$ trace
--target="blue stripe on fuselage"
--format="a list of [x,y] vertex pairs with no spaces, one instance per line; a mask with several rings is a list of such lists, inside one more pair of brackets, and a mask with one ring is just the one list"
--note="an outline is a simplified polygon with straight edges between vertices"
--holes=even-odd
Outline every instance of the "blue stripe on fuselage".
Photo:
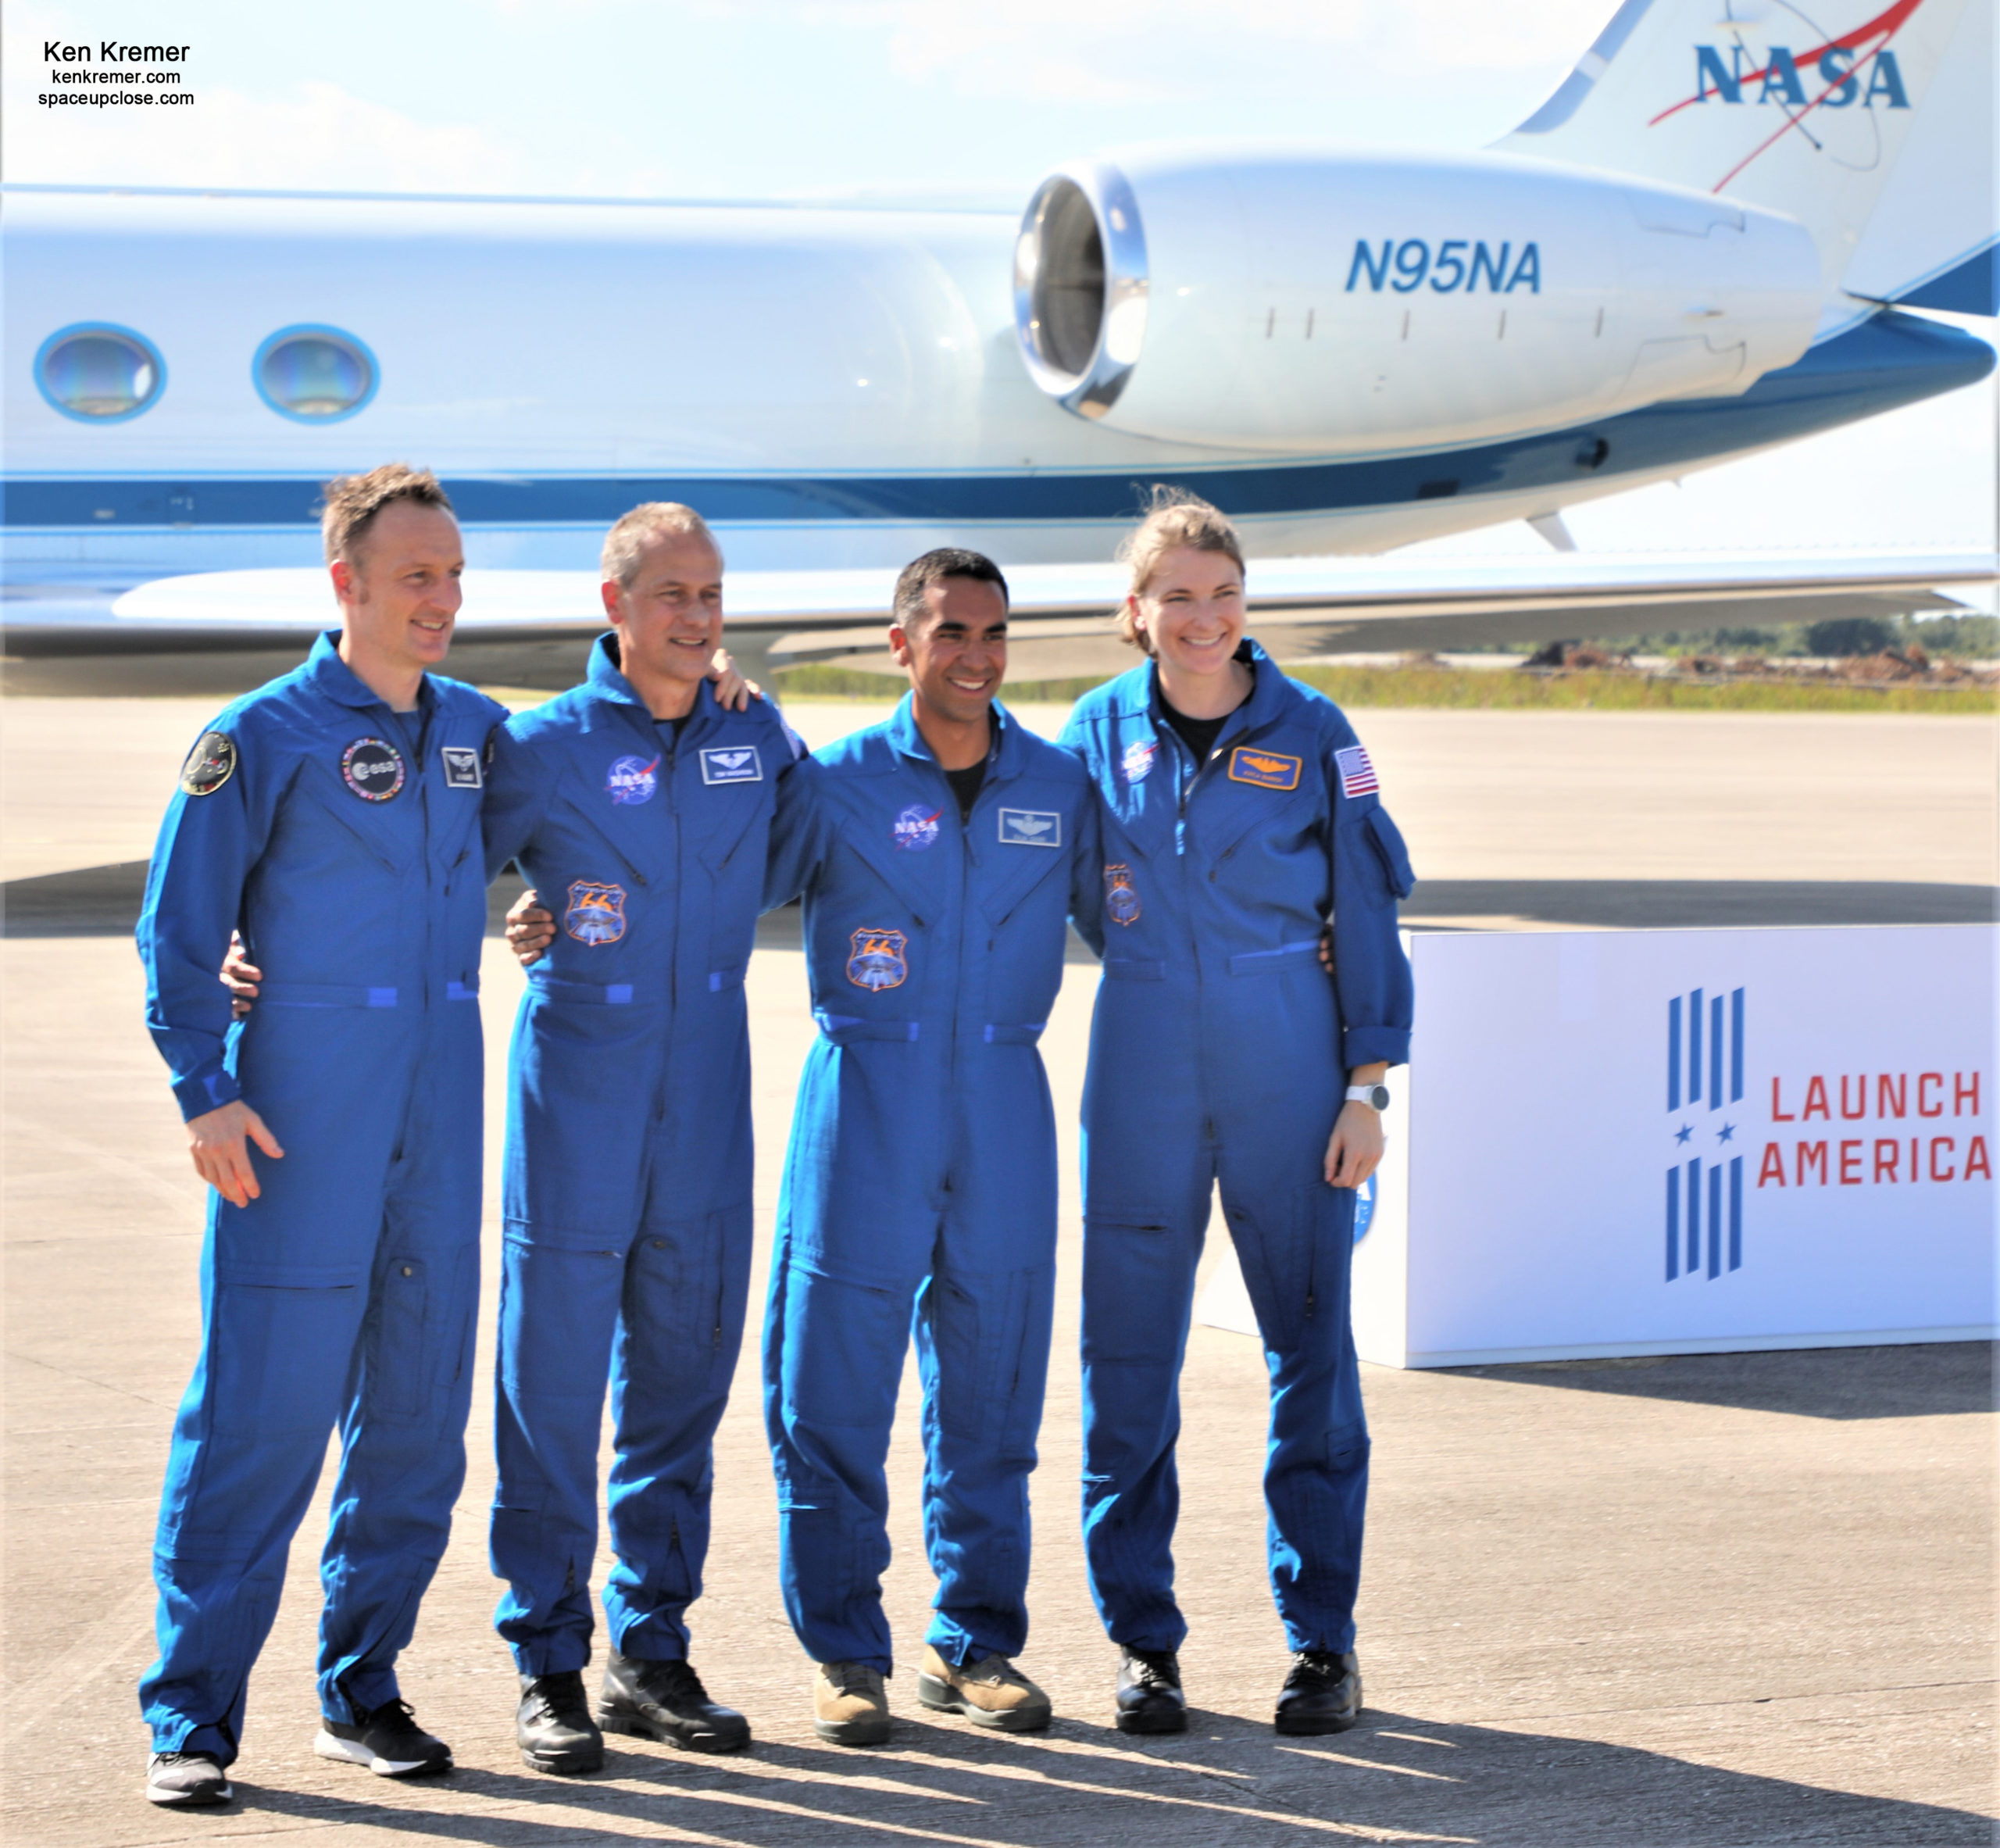
[[[1515,493],[1669,467],[1795,439],[1976,382],[1994,369],[1995,352],[1982,341],[1942,324],[1888,310],[1812,350],[1791,366],[1766,375],[1740,397],[1673,401],[1555,432],[1443,452],[1366,460],[1104,471],[859,476],[447,476],[446,486],[466,524],[524,527],[609,522],[641,500],[693,503],[715,523],[1002,522],[1119,520],[1133,513],[1137,477],[1182,484],[1240,518],[1394,506],[1430,498]],[[4,525],[13,531],[316,526],[320,482],[302,477],[191,477],[11,479],[4,484]]]

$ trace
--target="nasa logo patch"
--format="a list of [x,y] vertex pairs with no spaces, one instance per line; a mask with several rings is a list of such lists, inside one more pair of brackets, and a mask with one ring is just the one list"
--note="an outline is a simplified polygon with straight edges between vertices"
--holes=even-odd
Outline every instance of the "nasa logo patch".
[[894,845],[899,849],[917,852],[933,846],[939,838],[941,831],[938,818],[943,810],[930,809],[922,804],[912,804],[899,812],[892,824],[891,835]]
[[365,801],[387,802],[399,792],[406,778],[406,766],[399,752],[386,741],[366,736],[352,742],[344,752],[341,763],[341,775],[351,792]]
[[605,787],[614,805],[635,806],[650,801],[656,792],[660,758],[657,755],[649,761],[633,755],[619,756],[610,766]]
[[483,787],[481,753],[478,747],[441,746],[446,787],[477,790]]
[[1298,788],[1303,761],[1298,757],[1239,746],[1231,752],[1227,774],[1230,779],[1263,788],[1287,792]]
[[1127,746],[1122,758],[1122,767],[1124,780],[1129,786],[1141,782],[1149,775],[1156,759],[1157,745],[1154,740],[1136,740]]
[[223,732],[211,731],[204,733],[191,749],[183,766],[180,780],[181,788],[191,795],[203,796],[214,792],[228,781],[238,763],[237,752],[232,740]]
[[626,931],[625,889],[617,884],[579,881],[569,885],[563,929],[573,938],[592,948],[619,942]]
[[700,763],[704,783],[709,785],[762,781],[761,760],[755,745],[705,748],[700,752]]
[[864,928],[855,931],[851,936],[851,953],[846,965],[847,978],[855,985],[874,992],[900,986],[907,978],[906,937],[901,931]]
[[1112,921],[1122,926],[1130,926],[1141,916],[1141,906],[1129,864],[1109,863],[1104,868],[1106,912]]
[[998,815],[998,839],[1002,844],[1023,845],[1054,849],[1062,845],[1062,818],[1059,813],[1002,808]]

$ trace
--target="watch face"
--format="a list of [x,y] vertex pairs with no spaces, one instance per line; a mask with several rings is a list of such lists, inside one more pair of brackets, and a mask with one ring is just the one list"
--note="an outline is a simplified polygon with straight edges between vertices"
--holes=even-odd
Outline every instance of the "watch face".
[[1372,1106],[1379,1111],[1387,1109],[1390,1101],[1390,1093],[1385,1086],[1377,1085],[1373,1088],[1370,1099]]

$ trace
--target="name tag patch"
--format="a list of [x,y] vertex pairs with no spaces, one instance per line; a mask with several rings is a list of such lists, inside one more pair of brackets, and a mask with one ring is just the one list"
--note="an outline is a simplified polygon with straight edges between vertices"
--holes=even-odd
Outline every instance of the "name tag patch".
[[1003,808],[998,813],[998,839],[1002,844],[1025,845],[1047,848],[1059,848],[1062,842],[1060,812],[1047,812]]
[[483,774],[480,752],[477,747],[458,747],[446,745],[441,748],[447,788],[478,789],[483,788]]
[[705,748],[699,754],[703,783],[709,785],[762,781],[762,775],[758,749],[753,745]]
[[1232,751],[1227,774],[1230,779],[1262,788],[1289,792],[1298,788],[1303,762],[1300,758],[1240,745]]

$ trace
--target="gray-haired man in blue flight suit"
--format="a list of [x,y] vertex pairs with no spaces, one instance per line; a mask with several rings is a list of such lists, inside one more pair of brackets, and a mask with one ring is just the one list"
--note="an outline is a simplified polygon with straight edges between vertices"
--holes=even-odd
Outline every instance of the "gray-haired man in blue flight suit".
[[[306,663],[228,707],[195,745],[161,831],[138,935],[148,978],[148,1024],[171,1071],[198,1172],[214,1187],[202,1256],[203,1350],[177,1418],[155,1548],[159,1653],[139,1690],[153,1742],[147,1796],[185,1807],[227,1800],[251,1670],[277,1609],[289,1544],[313,1491],[329,1432],[339,1428],[344,1449],[323,1560],[317,1752],[394,1776],[449,1769],[450,1750],[420,1728],[399,1693],[395,1666],[444,1547],[461,1482],[477,1287],[483,1067],[477,989],[487,902],[479,824],[488,744],[504,710],[469,688],[438,677],[459,604],[460,541],[448,499],[430,474],[395,464],[329,484],[324,538],[343,627],[318,639]],[[230,998],[216,974],[234,931],[273,976],[252,1019],[232,1031]]]
[[[508,1585],[496,1617],[521,1676],[517,1741],[531,1768],[573,1775],[602,1764],[602,1728],[714,1753],[748,1743],[743,1716],[711,1701],[688,1660],[685,1608],[698,1596],[709,1532],[712,1446],[740,1345],[751,1258],[752,1159],[745,975],[755,934],[774,800],[802,751],[769,702],[730,711],[708,681],[722,623],[722,557],[691,509],[654,502],[626,514],[606,538],[602,592],[613,631],[596,642],[584,684],[510,720],[498,736],[485,817],[488,863],[495,872],[514,858],[559,916],[551,949],[531,967],[510,1060],[491,1559]],[[591,1655],[590,1576],[597,1542],[598,1450],[608,1376],[616,1424],[607,1501],[615,1563],[603,1593],[611,1648],[595,1720],[581,1678]]]

